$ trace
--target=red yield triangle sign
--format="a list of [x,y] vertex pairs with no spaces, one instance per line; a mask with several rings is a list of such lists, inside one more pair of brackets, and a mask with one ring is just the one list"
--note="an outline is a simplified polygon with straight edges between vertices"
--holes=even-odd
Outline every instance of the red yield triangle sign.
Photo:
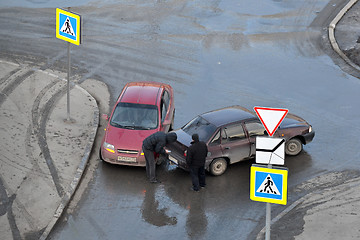
[[257,115],[258,116],[269,135],[269,136],[273,136],[274,133],[288,113],[288,109],[271,108],[261,107],[254,107],[254,109]]

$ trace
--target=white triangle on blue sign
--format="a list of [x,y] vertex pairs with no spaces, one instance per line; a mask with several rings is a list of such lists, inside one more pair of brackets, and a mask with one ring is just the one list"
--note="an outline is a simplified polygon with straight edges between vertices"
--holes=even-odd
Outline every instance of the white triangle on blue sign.
[[60,30],[62,32],[70,35],[75,36],[75,33],[70,20],[68,16],[66,19],[67,20],[65,20],[63,25]]
[[272,178],[270,174],[268,174],[266,178],[265,178],[263,182],[257,190],[256,192],[263,193],[271,194],[276,195],[281,195]]

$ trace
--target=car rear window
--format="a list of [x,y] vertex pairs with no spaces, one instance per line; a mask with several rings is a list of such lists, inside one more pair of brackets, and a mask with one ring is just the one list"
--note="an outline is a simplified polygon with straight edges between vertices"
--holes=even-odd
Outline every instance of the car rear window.
[[201,141],[203,141],[207,142],[210,137],[212,136],[216,129],[217,129],[215,125],[212,124],[203,118],[199,116],[198,116],[192,120],[183,127],[182,130],[191,136],[193,134],[198,134]]
[[158,125],[158,108],[154,105],[139,104],[129,103],[123,103],[121,102],[117,104],[110,121],[110,124],[115,127],[121,128],[141,130],[145,130],[156,129]]

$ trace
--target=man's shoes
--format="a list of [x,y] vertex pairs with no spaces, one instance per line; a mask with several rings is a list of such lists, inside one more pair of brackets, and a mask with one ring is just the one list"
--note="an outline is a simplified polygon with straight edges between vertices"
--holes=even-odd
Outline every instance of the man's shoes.
[[152,181],[150,181],[150,183],[157,184],[158,183],[162,183],[160,181],[156,180]]
[[195,192],[199,192],[199,190],[197,190],[192,187],[191,186],[190,190]]
[[205,188],[206,185],[202,186],[200,186],[201,189]]

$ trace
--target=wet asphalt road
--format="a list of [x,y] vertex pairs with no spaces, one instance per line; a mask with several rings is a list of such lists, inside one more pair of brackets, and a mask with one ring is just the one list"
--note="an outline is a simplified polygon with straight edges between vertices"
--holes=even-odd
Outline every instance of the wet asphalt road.
[[[84,42],[80,47],[72,46],[71,54],[74,79],[80,82],[88,78],[98,79],[108,84],[111,95],[111,106],[127,81],[150,80],[160,81],[171,84],[175,91],[176,116],[175,127],[180,127],[197,114],[210,110],[236,104],[250,108],[254,106],[283,107],[311,122],[316,132],[315,140],[297,157],[287,157],[285,166],[289,168],[289,205],[310,190],[295,188],[307,180],[327,172],[342,171],[345,179],[349,169],[359,173],[360,130],[358,123],[360,112],[358,108],[360,81],[343,71],[334,61],[335,55],[328,45],[325,28],[343,5],[343,1],[271,1],[199,0],[195,1],[171,0],[166,1],[126,1],[119,3],[107,1],[72,7],[72,11],[81,14],[84,20],[83,31]],[[93,164],[97,164],[93,176],[76,208],[64,217],[52,234],[50,239],[193,239],[252,239],[257,234],[256,229],[264,225],[265,204],[249,200],[249,176],[251,161],[244,162],[231,166],[223,176],[217,177],[207,176],[208,188],[196,195],[189,191],[190,177],[187,173],[173,166],[163,165],[158,170],[158,176],[162,183],[157,185],[148,184],[145,175],[145,169],[109,165],[95,161],[98,153],[94,148]],[[46,2],[42,5],[24,1],[26,8],[0,8],[0,50],[1,57],[33,64],[40,68],[48,67],[66,71],[66,43],[55,38],[55,7]],[[287,206],[275,205],[272,210],[274,216]]]

